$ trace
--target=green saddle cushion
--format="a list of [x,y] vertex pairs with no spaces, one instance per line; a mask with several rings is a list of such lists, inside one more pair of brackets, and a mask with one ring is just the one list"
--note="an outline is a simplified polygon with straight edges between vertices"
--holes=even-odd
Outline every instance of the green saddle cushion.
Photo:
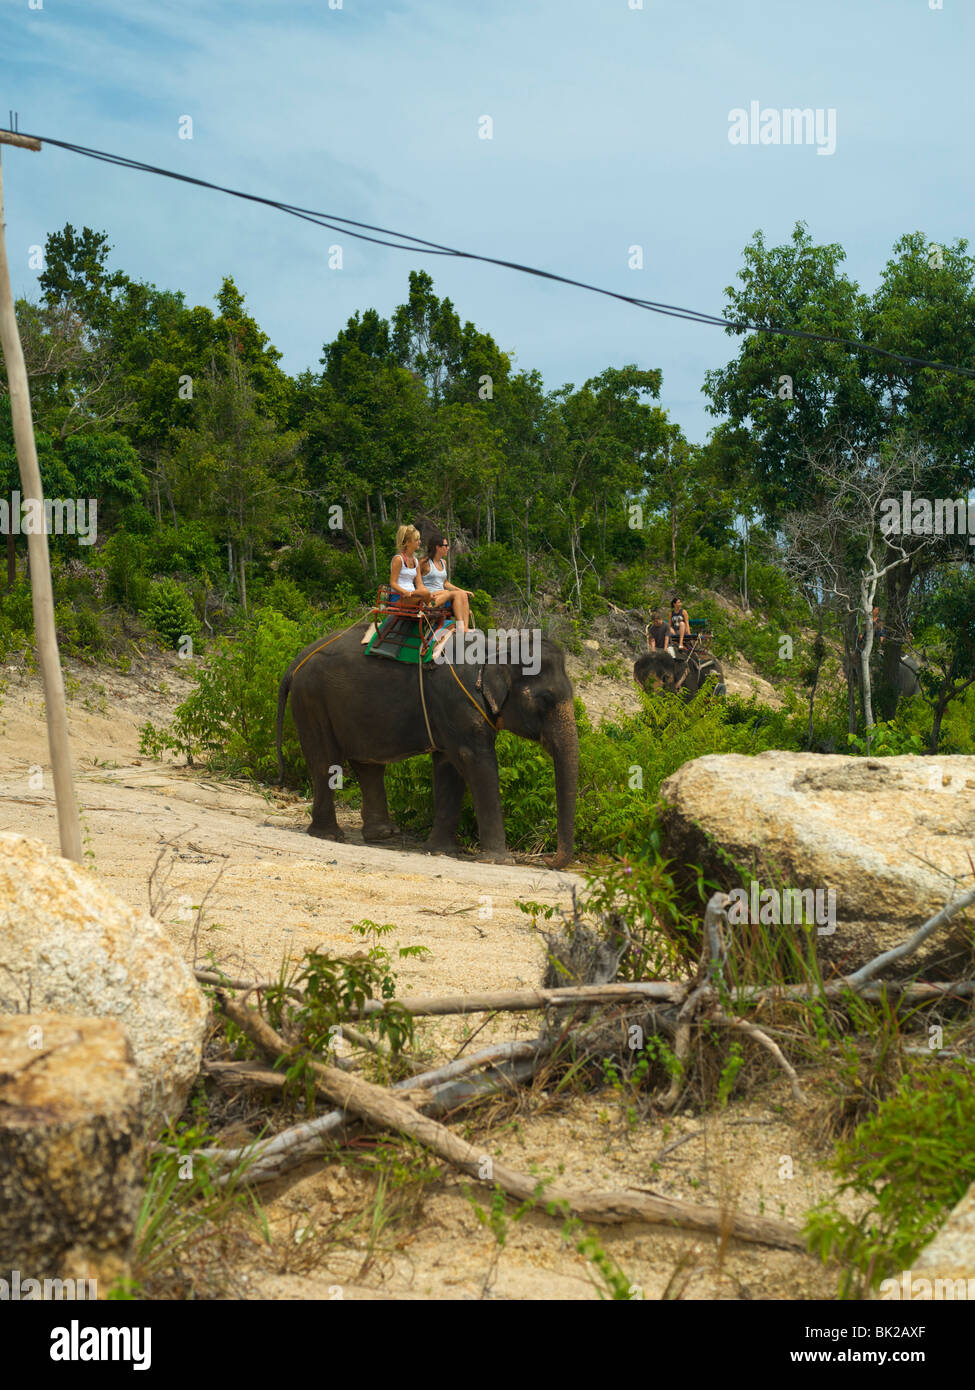
[[[426,630],[415,619],[404,619],[389,615],[365,647],[365,655],[393,659],[405,664],[416,665],[420,663],[420,649]],[[425,665],[432,661],[434,644],[432,640],[422,659]],[[454,624],[449,619],[438,632]]]

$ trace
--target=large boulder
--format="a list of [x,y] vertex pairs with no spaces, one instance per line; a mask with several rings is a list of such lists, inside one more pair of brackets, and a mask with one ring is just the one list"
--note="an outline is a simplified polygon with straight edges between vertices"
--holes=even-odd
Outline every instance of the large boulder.
[[[975,756],[868,758],[773,751],[757,755],[709,755],[686,764],[661,785],[666,855],[681,865],[702,865],[707,875],[729,890],[742,882],[728,863],[728,856],[757,876],[761,889],[789,887],[835,892],[835,931],[816,932],[820,959],[849,971],[900,942],[951,899],[975,883],[970,856],[975,848]],[[919,972],[927,978],[955,978],[966,971],[971,955],[972,930],[960,916],[888,973],[902,976]]]
[[0,1014],[21,1014],[40,1011],[118,1019],[127,1033],[139,1075],[147,1126],[156,1127],[179,1113],[199,1069],[208,1007],[193,975],[159,925],[148,913],[136,911],[79,866],[52,853],[42,842],[0,833]]
[[31,1013],[0,1019],[0,1282],[0,1298],[105,1297],[114,1281],[127,1276],[143,1188],[144,1155],[139,1077],[123,1027],[114,1020]]

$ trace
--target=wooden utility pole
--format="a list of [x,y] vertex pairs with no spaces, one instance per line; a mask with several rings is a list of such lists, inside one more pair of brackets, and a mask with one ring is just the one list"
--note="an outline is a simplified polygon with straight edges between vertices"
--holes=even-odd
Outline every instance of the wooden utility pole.
[[[65,698],[55,624],[53,595],[46,525],[42,524],[39,533],[28,532],[28,544],[35,637],[45,694],[46,717],[62,857],[82,861],[81,831],[71,766]],[[0,166],[0,340],[8,378],[13,429],[23,500],[35,499],[39,516],[44,517],[42,482],[37,457],[30,402],[28,378],[17,325],[6,251],[2,174]],[[40,140],[0,129],[0,144],[40,151]]]

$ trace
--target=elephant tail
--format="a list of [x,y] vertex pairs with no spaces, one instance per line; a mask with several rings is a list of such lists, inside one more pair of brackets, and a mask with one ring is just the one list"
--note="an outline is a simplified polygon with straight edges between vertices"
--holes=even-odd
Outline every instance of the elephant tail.
[[282,679],[279,688],[276,728],[276,740],[278,771],[278,785],[283,787],[285,774],[282,747],[284,716],[293,678],[293,671],[290,667]]

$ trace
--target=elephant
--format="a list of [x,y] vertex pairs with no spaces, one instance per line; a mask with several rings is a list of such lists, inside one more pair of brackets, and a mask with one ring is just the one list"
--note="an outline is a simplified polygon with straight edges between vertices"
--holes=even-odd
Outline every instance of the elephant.
[[[894,686],[899,696],[912,696],[921,692],[921,686],[918,674],[921,665],[915,657],[908,655],[901,655],[894,677]],[[860,672],[859,657],[853,665],[854,678],[858,686],[860,682]],[[878,667],[876,676],[872,676],[872,684],[875,684],[880,672]]]
[[642,655],[635,663],[633,672],[636,683],[644,689],[650,688],[651,681],[656,689],[679,690],[686,702],[694,697],[711,676],[716,676],[717,682],[714,694],[726,695],[726,688],[723,670],[716,658],[704,651],[697,651],[684,658],[673,658],[664,651],[652,651]]
[[361,622],[327,645],[312,643],[295,657],[280,683],[277,716],[278,781],[283,781],[282,728],[288,698],[315,792],[309,834],[331,840],[344,839],[336,819],[333,791],[335,768],[350,764],[362,792],[363,839],[373,842],[400,833],[388,814],[384,766],[430,751],[433,756],[434,822],[424,848],[436,853],[453,853],[466,785],[470,789],[478,824],[482,860],[508,863],[495,743],[499,728],[540,744],[554,760],[556,787],[557,849],[550,866],[561,869],[572,858],[578,773],[578,742],[571,685],[560,646],[540,638],[535,675],[508,661],[482,665],[429,662],[422,667],[422,698],[418,666],[365,655],[361,642],[367,626]]
[[896,685],[899,693],[904,696],[911,696],[920,693],[921,689],[918,673],[920,668],[917,660],[910,656],[901,656],[896,677]]

